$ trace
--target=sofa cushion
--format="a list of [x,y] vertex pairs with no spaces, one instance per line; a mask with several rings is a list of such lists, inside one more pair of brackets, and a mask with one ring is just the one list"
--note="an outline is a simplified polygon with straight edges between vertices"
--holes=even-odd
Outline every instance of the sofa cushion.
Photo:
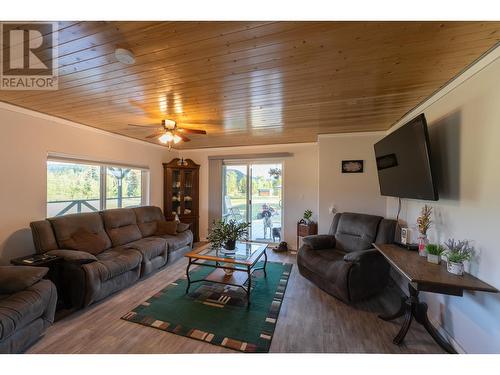
[[191,231],[185,231],[181,233],[177,233],[175,236],[169,235],[162,235],[161,238],[163,238],[167,240],[168,246],[169,251],[175,251],[191,244],[193,239],[193,235]]
[[300,256],[300,261],[301,265],[309,269],[322,278],[322,279],[331,283],[337,283],[340,285],[346,285],[346,280],[344,280],[347,275],[346,270],[352,266],[343,260],[344,254],[334,249],[326,249],[324,250],[315,250],[301,251]]
[[[84,250],[95,255],[106,249],[111,248],[111,241],[104,229],[103,221],[99,213],[87,213],[73,214],[47,219],[51,222],[59,248],[82,251],[81,246],[76,245],[81,240],[85,240],[87,245],[91,247]],[[97,235],[90,240],[89,234]],[[95,238],[99,238],[98,242]],[[96,242],[91,244],[94,240]]]
[[102,282],[106,281],[133,269],[140,265],[142,258],[141,254],[137,250],[129,248],[129,249],[121,247],[116,247],[107,250],[97,256],[98,261],[84,265],[87,267],[96,267],[101,281]]
[[52,322],[56,301],[56,290],[53,284],[48,280],[40,280],[40,281],[21,291],[13,294],[1,300],[0,307],[0,340],[7,338],[17,331],[30,323],[37,318],[43,317]]
[[124,247],[138,250],[142,255],[144,259],[142,260],[150,260],[159,255],[164,254],[167,250],[167,243],[166,239],[157,237],[148,237],[130,243],[124,246]]
[[177,232],[180,233],[185,231],[189,229],[190,228],[190,224],[188,223],[183,223],[179,222],[177,225]]
[[157,230],[157,222],[165,220],[164,216],[160,208],[155,206],[144,206],[140,207],[132,208],[136,216],[137,224],[141,232],[143,237],[149,237],[155,234]]
[[66,242],[65,240],[65,245],[68,249],[91,254],[98,254],[108,248],[108,243],[104,237],[97,234],[92,233],[87,230],[82,228],[78,231],[72,234],[70,238]]
[[156,236],[169,235],[176,235],[177,233],[177,222],[175,221],[158,221],[157,224],[157,229],[154,235]]
[[347,252],[351,251],[364,250],[372,248],[372,244],[375,240],[379,223],[383,218],[379,216],[353,213],[342,213],[339,219],[335,234],[336,244],[336,248]]
[[19,266],[0,266],[0,294],[11,294],[25,289],[33,285],[45,276],[49,269],[45,267]]
[[135,212],[132,209],[122,208],[113,209],[101,211],[105,229],[114,247],[132,242],[141,239],[142,235],[137,224]]
[[30,227],[32,232],[34,243],[37,253],[43,253],[50,250],[54,250],[58,248],[58,246],[51,224],[48,220],[42,220],[38,221],[30,222]]

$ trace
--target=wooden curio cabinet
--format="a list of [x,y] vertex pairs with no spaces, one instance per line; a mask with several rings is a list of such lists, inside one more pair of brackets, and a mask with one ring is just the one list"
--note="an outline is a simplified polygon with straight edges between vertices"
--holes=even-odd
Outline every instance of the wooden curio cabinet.
[[181,222],[191,224],[191,229],[193,233],[195,242],[199,242],[199,168],[201,167],[190,159],[182,159],[176,158],[168,163],[163,163],[164,171],[164,213],[167,220],[173,220],[177,214]]

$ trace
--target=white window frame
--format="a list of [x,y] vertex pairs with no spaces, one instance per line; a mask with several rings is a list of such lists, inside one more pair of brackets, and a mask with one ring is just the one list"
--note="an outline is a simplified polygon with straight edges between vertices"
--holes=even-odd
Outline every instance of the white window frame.
[[[100,171],[100,198],[99,196],[101,210],[107,210],[107,200],[106,191],[107,175],[107,167],[128,168],[139,170],[141,170],[141,206],[149,205],[150,199],[150,171],[149,167],[110,161],[98,161],[90,159],[74,157],[58,154],[48,154],[46,161],[46,168],[45,175],[47,179],[47,162],[57,162],[88,165],[98,167]],[[47,196],[46,194],[45,209],[48,215],[47,209],[48,205]],[[48,187],[48,182],[46,179],[46,192]]]

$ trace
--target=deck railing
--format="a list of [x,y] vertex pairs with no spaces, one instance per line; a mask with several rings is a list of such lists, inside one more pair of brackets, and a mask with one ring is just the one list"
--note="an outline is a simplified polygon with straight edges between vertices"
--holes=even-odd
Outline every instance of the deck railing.
[[[74,213],[89,212],[95,212],[99,211],[100,201],[99,199],[76,199],[72,200],[47,201],[47,217],[61,216],[71,211]],[[133,197],[123,197],[119,202],[117,198],[110,198],[106,199],[106,208],[115,208],[139,206],[141,203],[141,196],[135,196]],[[116,204],[112,204],[115,202],[116,200]]]

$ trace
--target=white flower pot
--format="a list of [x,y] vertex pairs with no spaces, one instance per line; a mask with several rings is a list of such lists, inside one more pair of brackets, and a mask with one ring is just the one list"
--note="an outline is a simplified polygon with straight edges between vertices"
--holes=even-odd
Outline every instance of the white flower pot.
[[457,275],[463,275],[464,270],[464,266],[463,263],[460,263],[450,262],[448,260],[447,267],[448,272]]
[[440,257],[439,255],[427,254],[427,261],[434,264],[439,264],[440,262]]

